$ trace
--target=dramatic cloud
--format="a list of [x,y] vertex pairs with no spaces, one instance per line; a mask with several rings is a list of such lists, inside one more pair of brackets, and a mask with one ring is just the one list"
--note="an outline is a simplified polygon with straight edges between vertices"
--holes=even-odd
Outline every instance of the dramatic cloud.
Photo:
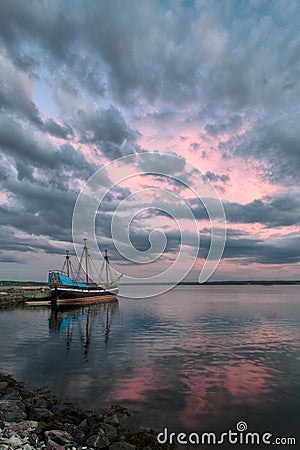
[[[233,145],[237,154],[247,158],[255,159],[262,162],[262,167],[260,169],[262,178],[266,178],[273,182],[283,183],[288,185],[292,185],[299,182],[300,158],[300,148],[299,150],[300,134],[298,125],[299,119],[298,110],[293,110],[293,103],[290,104],[289,110],[282,115],[277,116],[276,113],[272,118],[266,117],[256,124],[241,138]],[[263,165],[264,160],[267,165]]]
[[[0,184],[1,270],[8,261],[21,279],[22,269],[18,269],[23,253],[38,252],[55,254],[57,247],[70,244],[72,212],[80,189],[93,173],[108,162],[132,153],[156,152],[157,158],[151,165],[142,157],[138,169],[147,173],[141,180],[130,180],[107,194],[101,213],[97,214],[97,231],[100,242],[102,235],[109,249],[111,216],[120,202],[136,190],[154,187],[170,190],[190,206],[201,229],[209,218],[204,207],[183,184],[154,173],[178,174],[190,187],[195,181],[196,173],[187,170],[189,161],[201,171],[221,195],[229,226],[237,227],[229,233],[224,258],[235,265],[263,264],[271,270],[272,264],[290,264],[292,277],[298,277],[300,202],[299,184],[300,162],[299,142],[300,52],[299,23],[300,5],[297,0],[258,2],[217,1],[188,1],[132,0],[125,5],[122,0],[72,0],[44,2],[37,0],[10,0],[0,4]],[[152,197],[149,201],[149,210],[131,232],[132,242],[139,249],[148,249],[148,230],[160,223],[168,238],[167,259],[175,255],[179,247],[179,236],[174,223],[166,224],[169,215],[162,213]],[[185,222],[185,231],[190,232],[190,226],[179,201],[175,211]],[[163,153],[179,156],[171,168]],[[210,243],[208,234],[203,240],[201,259]],[[122,167],[114,176],[122,179]]]
[[300,261],[298,249],[300,244],[299,237],[294,237],[296,238],[283,239],[278,242],[271,244],[264,243],[260,240],[250,239],[245,238],[241,239],[228,239],[225,247],[224,258],[230,258],[244,259],[241,263],[248,266],[250,263],[269,264],[277,265],[299,263]]
[[279,227],[284,226],[299,225],[300,221],[300,198],[299,194],[295,195],[286,195],[288,194],[274,197],[267,202],[260,200],[255,200],[249,204],[243,205],[236,203],[230,203],[223,205],[225,206],[226,216],[228,221],[234,223],[260,223],[270,227]]
[[0,77],[1,81],[0,86],[0,108],[25,116],[34,123],[39,124],[41,121],[38,110],[31,98],[30,93],[30,80],[26,73],[22,71],[18,71],[16,67],[11,60],[3,55],[0,55]]
[[132,147],[130,148],[128,144],[134,145],[134,133],[129,128],[120,112],[115,108],[111,107],[105,110],[87,111],[80,110],[78,114],[78,126],[81,136],[81,143],[95,144],[105,155],[108,159],[112,160],[126,155],[132,153]]
[[56,122],[52,119],[49,119],[44,125],[44,127],[45,131],[58,138],[66,139],[73,136],[73,131],[71,127],[67,125],[66,126],[62,126]]

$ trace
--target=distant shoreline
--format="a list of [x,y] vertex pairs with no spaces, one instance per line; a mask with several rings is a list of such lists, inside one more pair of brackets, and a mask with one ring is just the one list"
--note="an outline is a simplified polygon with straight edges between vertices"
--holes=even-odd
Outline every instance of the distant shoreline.
[[[176,284],[179,286],[189,286],[189,285],[193,286],[222,285],[226,286],[227,285],[263,285],[267,286],[276,285],[300,285],[300,281],[294,280],[257,280],[242,281],[237,280],[235,281],[214,281],[202,283],[194,282],[181,282]],[[168,282],[164,283],[127,283],[120,286],[137,285],[135,286],[150,285],[172,285],[177,283]]]
[[[266,286],[275,285],[300,285],[300,280],[226,280],[224,281],[210,281],[200,284],[195,281],[186,281],[178,283],[178,285],[196,285],[200,286],[207,285],[268,285]],[[26,281],[4,280],[0,280],[0,287],[15,286],[47,286],[47,282]],[[172,285],[176,282],[166,282],[164,283],[129,283],[123,284],[123,286],[134,285],[146,285],[153,284],[168,285]]]

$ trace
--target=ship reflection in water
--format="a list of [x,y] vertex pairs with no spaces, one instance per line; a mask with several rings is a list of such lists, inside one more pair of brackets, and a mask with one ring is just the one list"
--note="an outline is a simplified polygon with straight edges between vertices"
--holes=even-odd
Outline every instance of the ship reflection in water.
[[66,350],[70,351],[71,349],[73,334],[77,332],[85,360],[88,361],[89,350],[92,338],[93,338],[93,332],[97,327],[97,331],[101,328],[104,343],[107,344],[109,340],[111,323],[112,323],[114,316],[119,314],[119,305],[117,300],[114,302],[81,306],[70,306],[62,305],[51,308],[51,313],[49,319],[49,329],[50,333],[56,334],[60,337],[65,338],[66,346]]

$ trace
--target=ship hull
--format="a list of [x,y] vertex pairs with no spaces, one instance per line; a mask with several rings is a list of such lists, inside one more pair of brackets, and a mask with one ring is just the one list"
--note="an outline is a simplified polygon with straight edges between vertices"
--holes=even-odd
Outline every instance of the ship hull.
[[110,290],[106,290],[101,288],[94,288],[86,289],[70,287],[63,287],[57,286],[56,288],[52,288],[51,291],[52,298],[55,302],[55,300],[67,300],[80,299],[95,298],[93,299],[104,297],[116,297],[118,292],[118,288],[111,288]]

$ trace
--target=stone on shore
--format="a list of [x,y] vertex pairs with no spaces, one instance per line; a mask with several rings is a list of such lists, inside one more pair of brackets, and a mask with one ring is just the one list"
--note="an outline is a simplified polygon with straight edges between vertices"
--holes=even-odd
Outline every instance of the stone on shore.
[[30,420],[31,421],[25,421],[17,423],[11,423],[7,428],[8,431],[21,432],[28,432],[35,431],[38,427],[38,423],[39,422]]
[[135,425],[133,412],[119,405],[114,405],[94,411],[84,411],[76,407],[70,402],[64,401],[42,389],[31,392],[21,384],[16,382],[11,376],[0,374],[0,450],[96,450],[100,449],[111,450],[156,450],[161,449],[170,450],[176,447],[172,445],[159,445],[156,438],[157,433],[150,429],[143,429]]
[[26,412],[24,403],[23,403],[19,400],[4,400],[0,399],[0,416],[1,420],[4,420],[9,422],[14,421],[21,421],[26,419]]
[[106,436],[105,435],[103,430],[102,430],[96,435],[94,435],[90,436],[86,443],[87,445],[88,446],[93,447],[97,449],[104,449],[108,447],[110,443],[110,442]]
[[1,393],[8,387],[8,383],[6,382],[0,382],[0,393]]
[[7,438],[0,438],[0,445],[2,444],[7,445],[13,448],[19,447],[23,445],[23,441],[20,437],[13,435],[11,437]]
[[51,445],[58,445],[75,444],[74,439],[72,435],[66,431],[58,430],[51,430],[45,432],[46,440],[47,443]]
[[113,426],[107,423],[103,423],[101,426],[101,427],[104,431],[108,438],[109,439],[111,440],[117,437],[117,431],[116,427]]
[[109,446],[109,450],[134,450],[137,448],[133,445],[129,444],[125,442],[116,442]]
[[40,407],[42,408],[31,408],[29,411],[29,416],[31,420],[38,421],[47,421],[51,419],[54,415],[51,411],[46,408]]

